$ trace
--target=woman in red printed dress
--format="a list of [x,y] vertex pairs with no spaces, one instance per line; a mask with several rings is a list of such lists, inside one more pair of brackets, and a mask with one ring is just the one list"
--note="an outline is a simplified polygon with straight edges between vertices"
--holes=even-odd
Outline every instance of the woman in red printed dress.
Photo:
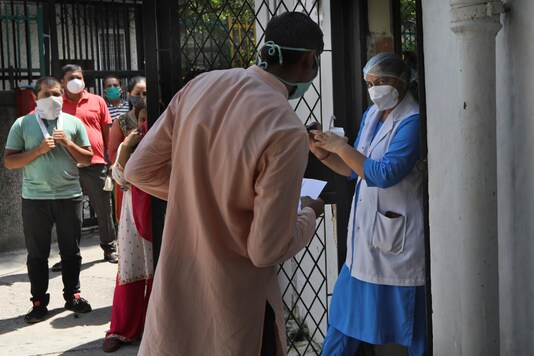
[[[145,77],[139,76],[131,78],[128,84],[127,93],[130,111],[117,117],[121,117],[121,120],[114,120],[110,131],[107,151],[110,162],[115,162],[117,155],[117,150],[119,146],[123,141],[129,132],[137,128],[137,120],[135,116],[135,109],[136,107],[146,106],[146,81]],[[123,192],[116,183],[114,191],[114,203],[116,222],[120,221],[120,217],[122,198]]]
[[153,273],[152,236],[150,196],[127,182],[124,178],[123,171],[131,154],[146,132],[147,126],[147,113],[145,101],[132,102],[133,109],[128,113],[117,118],[114,123],[114,129],[119,129],[124,139],[114,151],[115,162],[112,168],[112,176],[120,186],[123,193],[117,241],[119,258],[117,279],[114,294],[110,329],[107,333],[102,347],[104,352],[113,352],[120,348],[123,343],[130,343],[140,338],[142,334],[147,305],[152,285]]

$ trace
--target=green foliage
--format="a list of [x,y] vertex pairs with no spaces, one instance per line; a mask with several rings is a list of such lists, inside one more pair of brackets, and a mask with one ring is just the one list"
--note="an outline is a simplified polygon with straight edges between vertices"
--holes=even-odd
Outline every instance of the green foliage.
[[254,61],[256,50],[254,20],[255,22],[254,0],[189,0],[180,3],[178,18],[182,19],[181,28],[183,59],[184,68],[195,66],[202,66],[208,69],[234,67],[247,67]]
[[410,51],[417,52],[417,38],[416,34],[417,30],[416,21],[416,4],[415,0],[400,0],[401,33],[402,47],[403,52],[406,51]]

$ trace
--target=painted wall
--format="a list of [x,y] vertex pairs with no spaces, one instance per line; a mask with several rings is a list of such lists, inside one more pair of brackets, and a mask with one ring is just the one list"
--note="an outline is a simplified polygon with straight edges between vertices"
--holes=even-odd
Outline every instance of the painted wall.
[[[454,242],[459,238],[455,230],[455,225],[443,217],[448,216],[449,211],[458,211],[457,207],[448,190],[460,189],[450,178],[449,169],[458,155],[454,153],[455,146],[450,144],[454,139],[449,129],[451,117],[459,115],[459,109],[451,105],[458,101],[457,89],[458,71],[457,50],[455,34],[449,29],[449,2],[443,1],[423,0],[423,14],[427,117],[429,181],[431,256],[434,350],[434,355],[449,354],[459,355],[460,331],[459,321],[460,316],[458,292],[455,287],[459,283],[461,274],[458,268],[460,260],[460,251]],[[449,268],[442,268],[437,266],[449,266]]]
[[22,228],[21,205],[21,192],[22,170],[18,169],[14,170],[7,170],[4,166],[3,158],[5,145],[10,128],[17,118],[17,111],[15,91],[0,91],[0,193],[0,252],[8,251],[25,246]]
[[382,52],[394,52],[394,46],[391,15],[391,0],[374,0],[372,1],[368,1],[368,15],[369,35],[367,40],[368,58],[370,58],[376,54]]
[[[530,178],[534,173],[534,142],[531,138],[534,128],[533,109],[534,75],[531,69],[534,64],[534,44],[530,39],[534,30],[531,18],[534,13],[534,3],[529,0],[514,0],[508,13],[500,17],[503,27],[497,37],[497,136],[499,252],[501,355],[525,355],[534,353],[534,277],[532,279],[534,246],[534,186]],[[460,333],[461,312],[458,286],[461,278],[459,242],[462,238],[455,225],[459,208],[450,192],[463,188],[452,179],[455,161],[462,159],[462,153],[457,150],[451,128],[453,118],[459,117],[458,79],[461,74],[459,70],[456,36],[450,29],[449,1],[422,0],[423,13],[426,89],[428,123],[430,224],[433,315],[434,355],[463,355],[459,347],[462,338],[470,336]]]
[[534,71],[534,43],[531,38],[534,33],[534,23],[532,19],[534,12],[534,2],[530,0],[509,0],[510,10],[500,18],[504,26],[497,37],[497,132],[499,224],[500,302],[501,355],[530,355],[534,354],[534,191],[534,141],[531,137],[534,133]]

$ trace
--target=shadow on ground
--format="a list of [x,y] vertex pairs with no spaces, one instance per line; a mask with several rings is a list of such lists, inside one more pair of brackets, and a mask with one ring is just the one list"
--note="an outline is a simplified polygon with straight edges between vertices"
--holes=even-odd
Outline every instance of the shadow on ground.
[[[29,283],[28,275],[26,270],[25,271],[17,274],[11,274],[6,276],[0,277],[0,286],[11,286],[15,283],[19,283],[20,282],[25,283]],[[102,263],[109,263],[103,260],[98,260],[82,263],[81,268],[81,272],[97,264]],[[61,272],[54,272],[50,269],[52,264],[49,259],[49,277],[50,279],[58,277],[61,277]]]
[[51,326],[55,329],[65,329],[73,327],[82,325],[87,326],[94,326],[103,325],[107,324],[110,320],[111,316],[111,305],[103,308],[95,309],[89,313],[80,314],[76,313],[70,313],[60,318],[56,318],[51,322]]
[[98,340],[92,341],[85,344],[79,345],[74,348],[67,350],[57,355],[66,355],[70,356],[75,355],[113,355],[137,355],[139,347],[140,341],[135,342],[130,344],[125,344],[118,350],[112,354],[103,352],[101,348],[104,338]]
[[[111,315],[111,305],[103,308],[95,309],[89,313],[81,314],[73,313],[69,311],[66,315],[53,320],[50,324],[54,329],[66,329],[78,326],[92,326],[105,325],[110,321]],[[20,315],[12,318],[0,320],[0,335],[6,334],[32,325],[33,324],[27,324],[24,319],[24,315]],[[65,308],[50,309],[47,315],[45,321],[53,318],[59,314],[65,312]]]

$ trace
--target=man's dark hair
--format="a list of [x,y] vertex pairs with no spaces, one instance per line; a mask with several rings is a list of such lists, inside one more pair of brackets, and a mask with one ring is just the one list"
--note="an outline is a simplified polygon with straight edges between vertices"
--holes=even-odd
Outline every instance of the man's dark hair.
[[82,67],[76,64],[67,64],[61,68],[61,79],[63,79],[65,75],[69,72],[74,71],[78,71],[82,73],[83,75],[83,72]]
[[[265,42],[271,41],[280,46],[285,47],[301,48],[312,50],[317,50],[318,54],[322,53],[324,45],[323,38],[323,34],[318,24],[311,19],[308,15],[300,12],[286,12],[272,18],[267,25],[265,32]],[[283,65],[294,65],[306,52],[282,49]],[[267,61],[268,65],[279,63],[278,52],[271,56],[267,53],[268,49],[264,48],[261,52],[262,60]]]
[[118,75],[112,74],[108,74],[110,75],[106,75],[103,79],[102,84],[103,89],[105,86],[105,84],[108,79],[116,79],[119,83],[119,87],[121,91],[123,87],[122,86],[121,80]]
[[33,91],[36,96],[37,96],[40,91],[43,84],[51,87],[55,87],[56,85],[60,85],[59,81],[56,79],[52,77],[41,77],[36,81],[34,86],[33,87]]
[[108,79],[114,78],[112,79],[117,79],[119,82],[120,84],[120,79],[117,75],[113,74],[108,74],[110,75],[106,75],[103,79],[103,83],[106,83],[104,82]]

